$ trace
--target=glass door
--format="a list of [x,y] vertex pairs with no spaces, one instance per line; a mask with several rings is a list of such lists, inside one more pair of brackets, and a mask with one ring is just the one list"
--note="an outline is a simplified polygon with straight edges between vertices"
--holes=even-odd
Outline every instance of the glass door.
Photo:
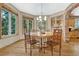
[[29,19],[24,17],[23,20],[23,30],[24,28],[23,32],[29,32],[30,31],[31,32],[32,31],[32,27],[33,23],[32,25],[33,20]]

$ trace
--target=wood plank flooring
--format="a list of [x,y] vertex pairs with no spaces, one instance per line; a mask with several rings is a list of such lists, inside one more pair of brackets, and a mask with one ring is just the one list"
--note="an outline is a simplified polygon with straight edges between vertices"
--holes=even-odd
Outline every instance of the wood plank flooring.
[[[29,56],[29,50],[28,48],[28,53],[27,54],[25,53],[24,40],[20,40],[22,41],[19,41],[11,45],[4,48],[0,49],[0,56]],[[75,42],[73,42],[63,43],[62,46],[62,56],[79,56],[79,41]],[[51,56],[50,50],[46,50],[46,52],[44,55],[43,51],[40,55],[38,52],[38,49],[34,49],[33,51],[33,55],[36,56]],[[58,56],[58,48],[55,48],[54,51],[54,56]]]

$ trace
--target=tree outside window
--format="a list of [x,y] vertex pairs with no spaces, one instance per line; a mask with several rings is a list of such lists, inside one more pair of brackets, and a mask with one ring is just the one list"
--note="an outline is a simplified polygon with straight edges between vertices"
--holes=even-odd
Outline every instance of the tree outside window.
[[2,12],[2,35],[8,35],[9,27],[9,12],[5,10],[0,11]]
[[15,14],[11,14],[11,34],[15,34],[16,26],[15,28],[16,20],[16,15]]
[[2,23],[2,35],[8,35],[15,34],[16,28],[16,15],[10,12],[5,9],[2,9],[1,11]]
[[32,31],[32,20],[25,17],[23,17],[23,24],[24,32],[27,32]]

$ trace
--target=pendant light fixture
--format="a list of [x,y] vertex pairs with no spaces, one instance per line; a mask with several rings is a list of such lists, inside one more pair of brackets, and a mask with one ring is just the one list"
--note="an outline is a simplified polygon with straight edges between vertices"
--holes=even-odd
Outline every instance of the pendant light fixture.
[[42,20],[46,21],[47,20],[47,16],[43,15],[43,3],[41,3],[40,6],[41,10],[40,8],[40,14],[37,18],[37,20],[42,21]]

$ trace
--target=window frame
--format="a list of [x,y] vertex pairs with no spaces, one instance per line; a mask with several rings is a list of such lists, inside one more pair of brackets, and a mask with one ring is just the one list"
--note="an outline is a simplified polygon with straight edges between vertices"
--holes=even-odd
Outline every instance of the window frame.
[[[23,21],[22,20],[23,24],[22,22],[23,28],[23,34],[25,32],[29,32],[29,27],[30,29],[29,25],[29,22],[32,21],[31,25],[32,24],[30,31],[34,30],[33,29],[33,20],[30,18],[24,16],[22,17]],[[26,30],[24,27],[24,19],[26,24]]]
[[[47,20],[43,20],[41,21],[36,19],[36,30],[39,31],[43,30],[46,31],[47,27],[46,28],[48,17]],[[41,28],[43,29],[40,29]]]
[[1,17],[1,7],[0,10],[0,38],[1,40],[2,30],[2,28],[1,30],[2,26]]
[[[17,19],[18,19],[16,14],[12,12],[5,8],[1,8],[1,29],[2,27],[2,10],[6,10],[9,14],[8,18],[9,16],[9,26],[8,35],[2,35],[2,32],[1,33],[1,38],[5,38],[14,36],[18,33],[16,32],[17,30],[16,26],[17,28]],[[11,34],[11,14],[15,14],[16,15],[15,26],[15,34]],[[2,29],[0,30],[2,31]],[[9,31],[10,29],[10,33]]]
[[[8,10],[4,9],[3,8],[1,9],[1,23],[3,19],[2,10],[6,10],[9,13],[9,11]],[[8,35],[2,35],[3,38],[4,36],[8,36]],[[8,19],[9,19],[9,16],[8,16]],[[1,27],[3,26],[1,25]],[[9,14],[8,14],[9,15]],[[1,24],[2,24],[2,23]],[[8,26],[9,26],[9,25]],[[9,28],[8,28],[9,29]],[[2,30],[2,29],[1,30]],[[9,34],[9,33],[8,33]]]

